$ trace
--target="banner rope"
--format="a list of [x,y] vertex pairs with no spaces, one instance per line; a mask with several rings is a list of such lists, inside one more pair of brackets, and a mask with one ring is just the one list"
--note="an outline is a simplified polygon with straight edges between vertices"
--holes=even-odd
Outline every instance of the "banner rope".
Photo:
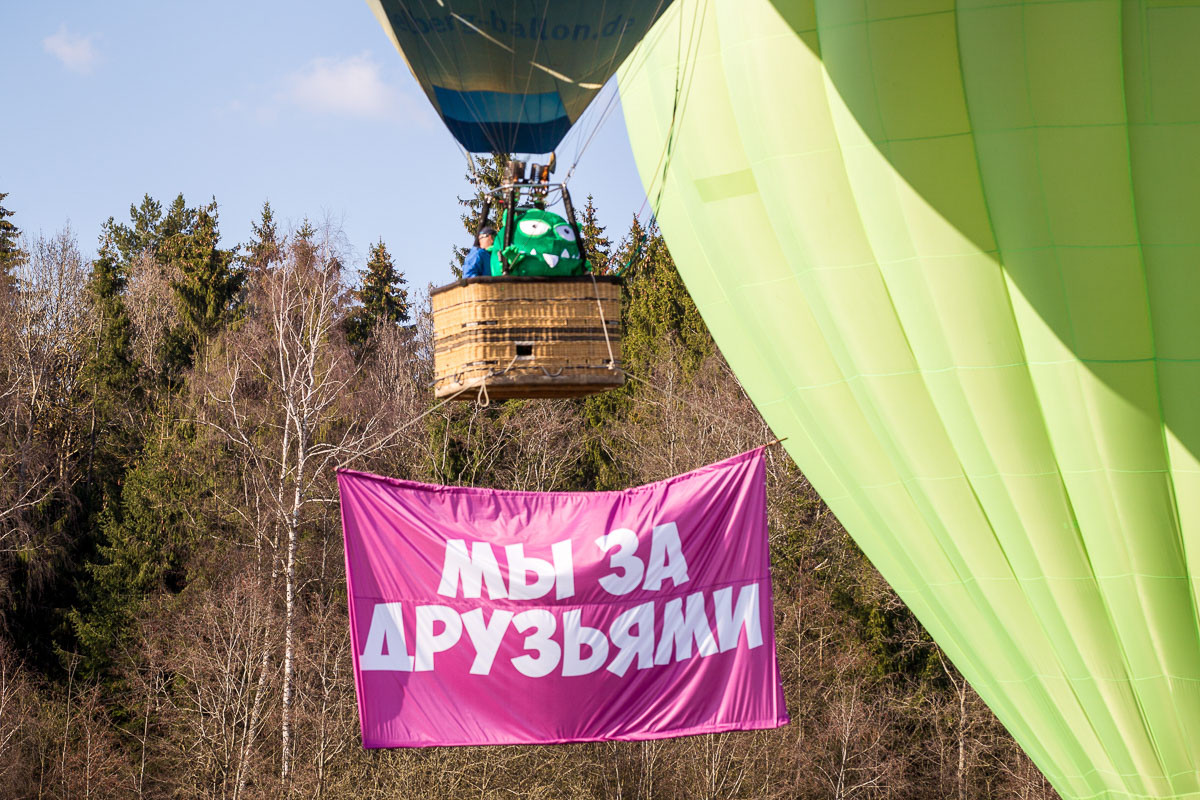
[[460,395],[475,387],[465,386],[415,417],[408,422],[393,431],[382,441],[373,447],[355,454],[337,466],[334,472],[340,472],[356,459],[383,449],[389,445],[391,440],[405,430],[448,403],[454,400]]
[[[478,393],[476,403],[481,407],[486,407],[491,404],[486,389],[486,380],[478,387],[464,387],[423,412],[392,432],[381,442],[373,447],[355,454],[337,466],[336,471],[342,471],[356,459],[383,449],[389,445],[390,441],[405,430],[473,388],[477,388]],[[643,384],[674,400],[674,395],[654,383],[621,368],[622,373],[627,377]],[[775,438],[760,446],[765,448],[780,444],[789,438],[785,436]],[[729,423],[728,418],[700,409],[717,422]],[[480,402],[480,397],[486,399]]]
[[[674,399],[674,395],[651,381],[640,377],[625,369],[622,369],[623,374],[628,378],[635,380],[657,391],[669,399]],[[713,413],[701,408],[700,406],[692,406],[715,420],[724,423],[731,422],[728,418]],[[788,437],[776,437],[761,447],[769,447],[786,441]],[[750,430],[739,425],[741,427],[748,432]]]

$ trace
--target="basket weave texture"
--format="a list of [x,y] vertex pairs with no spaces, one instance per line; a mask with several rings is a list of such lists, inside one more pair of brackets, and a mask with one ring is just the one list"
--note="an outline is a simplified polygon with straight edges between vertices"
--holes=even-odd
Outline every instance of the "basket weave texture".
[[579,396],[616,388],[625,382],[620,366],[620,282],[617,278],[584,276],[573,278],[500,277],[465,280],[436,289],[431,294],[434,327],[435,395],[440,398],[458,394],[464,399],[475,399],[477,392],[462,390],[484,387],[490,398]]

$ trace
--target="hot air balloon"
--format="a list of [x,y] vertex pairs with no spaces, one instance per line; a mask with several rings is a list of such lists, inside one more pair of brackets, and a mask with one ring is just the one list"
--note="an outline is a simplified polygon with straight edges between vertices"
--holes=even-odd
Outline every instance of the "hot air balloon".
[[[501,209],[500,234],[492,260],[500,265],[500,277],[467,279],[432,291],[435,338],[435,394],[440,398],[480,399],[578,396],[620,387],[625,377],[620,368],[619,279],[576,274],[581,254],[586,252],[565,183],[551,184],[554,156],[544,165],[513,160],[504,182],[485,205],[478,227],[486,226],[492,202]],[[552,153],[631,50],[672,0],[492,1],[456,3],[445,0],[367,0],[451,134],[467,153]],[[546,205],[558,199],[565,209],[565,225],[548,224]],[[539,252],[535,248],[552,239],[553,252]]]
[[632,49],[661,14],[671,0],[583,0],[579,2],[539,2],[535,0],[474,0],[468,3],[445,0],[367,0],[370,7],[407,62],[419,84],[453,136],[467,152],[524,153],[551,153]]
[[1200,629],[1197,618],[1200,534],[1200,39],[1200,6],[1191,2],[994,2],[846,3],[839,0],[678,0],[621,70],[621,96],[635,156],[679,270],[725,356],[773,429],[840,520],[1064,798],[1200,797]]

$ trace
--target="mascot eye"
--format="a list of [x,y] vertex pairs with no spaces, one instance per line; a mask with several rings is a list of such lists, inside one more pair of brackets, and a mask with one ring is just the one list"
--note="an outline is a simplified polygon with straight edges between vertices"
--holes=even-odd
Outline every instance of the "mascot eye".
[[543,235],[548,231],[550,227],[546,222],[538,220],[521,220],[518,224],[519,229],[527,236],[535,237]]
[[555,227],[556,234],[562,239],[569,241],[575,241],[575,234],[570,225],[559,225]]

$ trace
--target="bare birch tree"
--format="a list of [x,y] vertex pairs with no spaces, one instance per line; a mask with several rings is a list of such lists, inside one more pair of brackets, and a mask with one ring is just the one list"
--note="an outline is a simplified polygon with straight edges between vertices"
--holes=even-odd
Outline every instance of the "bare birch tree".
[[259,273],[251,301],[260,312],[224,341],[224,352],[205,359],[210,369],[219,368],[206,382],[203,414],[199,421],[241,452],[250,494],[267,509],[270,528],[260,528],[247,512],[242,513],[256,531],[256,547],[269,551],[272,578],[282,580],[284,614],[280,704],[280,781],[287,794],[292,773],[297,629],[302,578],[297,570],[301,536],[312,508],[335,502],[333,472],[340,463],[378,446],[389,431],[383,412],[356,405],[360,374],[341,331],[347,300],[342,275],[343,257],[328,234],[319,240],[309,231],[292,238],[280,267]]
[[30,770],[27,741],[32,734],[36,696],[26,671],[4,641],[0,639],[0,785],[11,787],[21,786],[28,777]]
[[[30,256],[18,266],[16,290],[0,323],[0,554],[45,552],[52,544],[51,534],[39,528],[32,519],[34,511],[57,492],[64,498],[78,476],[79,456],[86,439],[89,400],[82,388],[82,376],[96,324],[86,296],[87,268],[69,228],[49,239],[40,237],[24,248]],[[28,569],[36,570],[35,564],[49,565],[50,559],[24,559]],[[0,586],[6,578],[0,570]]]

